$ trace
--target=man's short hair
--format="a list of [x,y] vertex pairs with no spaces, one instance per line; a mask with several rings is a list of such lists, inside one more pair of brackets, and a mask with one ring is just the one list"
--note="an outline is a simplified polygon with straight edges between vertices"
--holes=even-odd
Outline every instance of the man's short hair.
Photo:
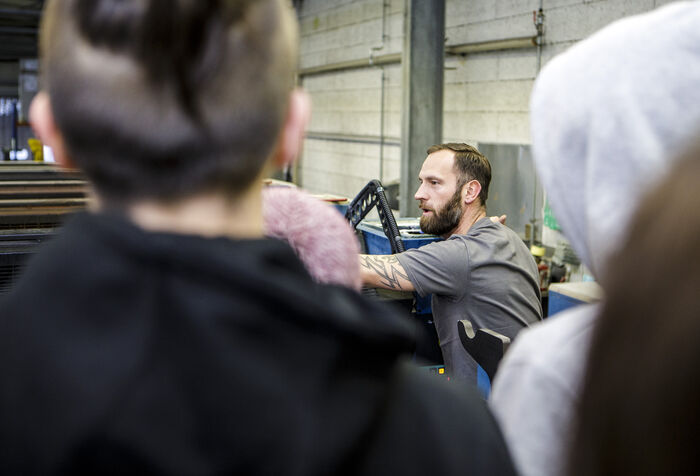
[[481,191],[479,195],[481,205],[485,207],[488,196],[488,191],[491,179],[491,167],[487,158],[474,147],[464,143],[445,143],[431,146],[427,151],[427,155],[443,150],[449,150],[454,152],[455,162],[454,167],[458,177],[457,184],[457,190],[461,190],[464,185],[471,180],[475,180],[479,182],[481,186]]
[[290,8],[281,0],[50,0],[42,25],[42,82],[50,97],[52,110],[70,158],[87,174],[106,203],[125,205],[141,198],[166,201],[215,189],[235,195],[251,185],[272,153],[286,115],[289,95],[294,85],[297,34]]

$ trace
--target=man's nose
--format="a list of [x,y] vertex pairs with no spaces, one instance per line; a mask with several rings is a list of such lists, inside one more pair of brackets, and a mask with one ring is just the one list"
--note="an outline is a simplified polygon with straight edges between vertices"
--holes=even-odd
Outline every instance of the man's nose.
[[424,189],[424,185],[422,184],[421,184],[416,192],[414,196],[415,199],[419,201],[423,201],[427,200],[427,196]]

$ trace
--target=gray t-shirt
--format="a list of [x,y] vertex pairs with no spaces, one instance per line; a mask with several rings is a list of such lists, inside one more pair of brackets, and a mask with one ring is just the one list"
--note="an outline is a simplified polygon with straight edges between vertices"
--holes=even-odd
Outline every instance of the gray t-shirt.
[[515,232],[509,228],[486,217],[476,222],[465,235],[453,235],[444,241],[432,243],[397,255],[398,260],[407,272],[410,281],[421,296],[432,293],[432,312],[447,372],[451,377],[476,383],[476,364],[463,348],[459,339],[457,327],[458,320],[467,319],[477,328],[488,328],[512,338],[523,327],[542,319],[539,285],[539,276],[537,266],[527,247]]

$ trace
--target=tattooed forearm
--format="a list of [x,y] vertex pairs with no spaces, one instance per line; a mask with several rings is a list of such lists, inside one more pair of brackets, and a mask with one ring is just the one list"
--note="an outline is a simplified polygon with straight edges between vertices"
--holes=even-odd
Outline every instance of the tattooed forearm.
[[391,255],[360,255],[360,264],[362,268],[363,275],[376,276],[375,284],[388,289],[405,290],[411,290],[407,274],[395,256]]

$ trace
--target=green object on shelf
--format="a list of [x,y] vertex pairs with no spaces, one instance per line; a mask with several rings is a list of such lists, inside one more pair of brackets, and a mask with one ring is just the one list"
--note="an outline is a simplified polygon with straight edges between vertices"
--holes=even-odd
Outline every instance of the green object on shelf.
[[561,228],[553,214],[549,204],[548,200],[546,200],[544,210],[544,225],[553,230],[561,231]]

